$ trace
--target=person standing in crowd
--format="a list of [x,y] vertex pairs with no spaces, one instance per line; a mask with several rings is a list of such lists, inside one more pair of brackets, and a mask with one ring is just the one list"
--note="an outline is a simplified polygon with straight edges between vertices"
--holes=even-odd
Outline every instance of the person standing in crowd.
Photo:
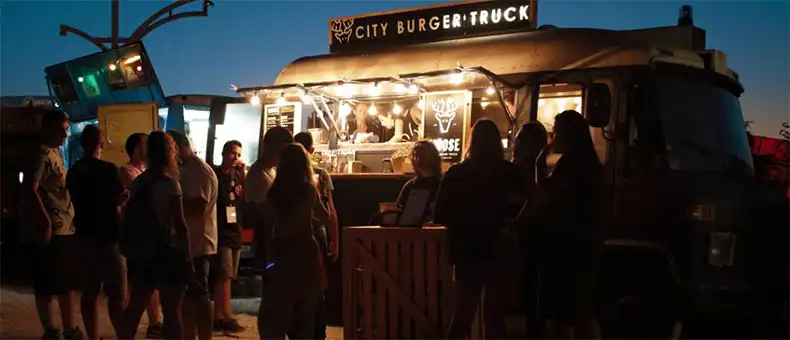
[[475,124],[472,130],[470,145],[464,160],[453,166],[446,172],[438,193],[435,211],[435,222],[445,225],[448,230],[450,261],[454,265],[455,287],[455,306],[452,320],[446,335],[447,339],[465,338],[478,307],[483,289],[486,293],[483,309],[486,338],[496,339],[505,337],[504,317],[506,304],[511,299],[518,248],[512,225],[523,203],[523,178],[516,167],[505,159],[499,131],[493,121],[483,118]]
[[208,164],[197,156],[188,138],[183,134],[173,130],[167,131],[176,143],[180,162],[180,182],[182,187],[185,216],[189,230],[191,254],[196,276],[190,280],[187,288],[184,312],[184,334],[187,339],[194,339],[196,332],[199,339],[210,339],[213,323],[211,296],[209,281],[210,260],[217,252],[218,235],[216,213],[217,208],[218,182],[215,172]]
[[57,297],[64,330],[62,336],[67,339],[79,339],[83,337],[74,314],[74,308],[78,301],[76,263],[78,247],[74,237],[75,229],[73,222],[74,211],[69,193],[66,186],[66,168],[59,148],[65,144],[69,128],[69,117],[64,111],[52,110],[45,113],[42,118],[42,144],[32,170],[32,176],[25,176],[25,186],[28,198],[28,205],[33,220],[27,232],[34,239],[33,252],[34,261],[33,284],[36,307],[41,324],[44,329],[43,339],[59,339],[62,332],[53,325],[53,298]]
[[397,199],[397,207],[402,210],[405,206],[412,192],[419,190],[427,190],[429,193],[428,207],[426,215],[426,220],[432,219],[432,210],[440,186],[442,173],[441,170],[442,160],[435,145],[428,141],[419,141],[414,144],[411,154],[411,160],[416,176],[405,183]]
[[573,338],[596,339],[602,337],[595,316],[595,285],[604,245],[604,223],[602,203],[604,199],[604,169],[597,155],[590,133],[590,127],[582,115],[575,111],[565,111],[556,116],[551,148],[552,152],[561,155],[553,171],[535,197],[530,200],[516,222],[520,229],[540,228],[539,232],[529,232],[539,238],[532,243],[542,245],[540,250],[542,299],[547,307],[547,338]]
[[[539,186],[546,181],[547,169],[544,151],[547,145],[548,139],[547,131],[541,123],[536,120],[523,124],[515,140],[513,148],[513,162],[519,170],[524,179],[527,201],[535,194]],[[527,318],[527,337],[536,338],[541,336],[540,309],[538,303],[538,264],[537,259],[539,255],[537,251],[539,245],[531,242],[541,239],[536,235],[528,235],[526,230],[518,233],[521,256],[521,275],[520,279],[522,288],[521,295],[522,306]],[[537,228],[527,230],[534,232]]]
[[[125,143],[125,151],[130,159],[128,163],[120,167],[121,180],[127,191],[130,190],[132,182],[141,174],[146,170],[145,161],[146,139],[148,134],[142,133],[134,133],[128,137]],[[149,323],[147,329],[147,338],[162,338],[163,327],[159,304],[159,294],[158,290],[154,290],[147,308],[147,312]],[[127,305],[129,297],[128,290],[127,290]]]
[[98,296],[103,289],[108,298],[108,310],[111,322],[117,333],[125,306],[126,294],[126,267],[118,245],[119,237],[120,219],[119,208],[123,202],[125,191],[119,175],[118,169],[114,164],[100,160],[103,147],[100,130],[95,125],[88,125],[82,130],[81,145],[84,152],[82,157],[70,170],[67,176],[67,186],[74,203],[76,234],[79,240],[81,254],[80,261],[81,265],[82,297],[81,310],[86,331],[90,339],[99,339],[98,328]]
[[[250,223],[253,228],[254,244],[254,251],[261,268],[264,268],[264,275],[263,289],[266,289],[267,246],[271,237],[271,229],[273,222],[270,215],[266,214],[267,196],[276,175],[276,167],[283,148],[293,142],[293,138],[289,130],[280,126],[269,129],[265,134],[259,159],[250,166],[244,187],[246,205],[244,214],[246,223]],[[260,316],[258,322],[259,335],[263,337],[264,320]],[[259,315],[263,315],[264,303],[260,305]]]
[[278,174],[268,193],[267,211],[271,213],[274,221],[270,245],[267,257],[271,264],[264,286],[261,305],[262,313],[258,319],[262,320],[261,339],[284,339],[287,333],[288,337],[294,339],[308,339],[314,336],[314,318],[321,291],[325,288],[326,280],[324,276],[323,259],[319,246],[314,236],[313,218],[317,218],[324,226],[331,223],[330,216],[322,201],[313,177],[312,167],[305,150],[300,144],[294,143],[283,148],[278,167]]
[[140,319],[150,301],[153,290],[159,290],[163,314],[163,336],[167,339],[183,339],[182,312],[185,289],[188,281],[194,274],[194,268],[191,262],[189,235],[183,207],[181,186],[178,180],[179,174],[175,144],[172,138],[164,132],[156,131],[149,135],[146,142],[147,168],[132,184],[130,198],[125,207],[121,235],[121,249],[127,260],[130,294],[129,302],[123,316],[117,338],[124,339],[134,339]]
[[231,307],[231,280],[236,279],[240,263],[242,227],[241,212],[243,197],[243,188],[246,166],[242,161],[242,143],[232,139],[224,144],[222,153],[223,159],[221,165],[214,168],[219,184],[217,203],[217,223],[219,248],[212,265],[216,278],[214,285],[214,331],[236,333],[244,331],[244,327],[240,325],[232,316]]
[[[328,233],[325,225],[320,223],[317,219],[313,219],[315,235],[314,236],[318,242],[321,248],[321,252],[324,256],[324,263],[332,262],[336,261],[339,255],[339,226],[333,200],[332,193],[334,189],[330,175],[326,170],[313,164],[312,169],[317,180],[315,181],[321,197],[322,202],[327,208],[331,218],[330,231]],[[316,307],[314,335],[314,339],[326,339],[326,324],[327,310],[325,294],[321,294],[318,303]],[[305,148],[310,157],[314,151],[312,134],[305,132],[300,132],[294,136],[294,140]],[[294,333],[295,330],[289,333]]]

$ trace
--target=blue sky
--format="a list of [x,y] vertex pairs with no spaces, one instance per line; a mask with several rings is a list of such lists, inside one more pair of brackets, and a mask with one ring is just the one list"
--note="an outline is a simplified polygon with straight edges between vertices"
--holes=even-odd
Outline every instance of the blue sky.
[[[252,86],[272,83],[282,68],[297,57],[328,53],[327,24],[329,18],[436,3],[431,1],[242,1],[216,0],[208,17],[183,19],[169,23],[152,32],[144,40],[166,94],[195,93],[232,95],[228,85]],[[739,73],[746,90],[741,102],[747,120],[755,120],[753,129],[758,134],[776,136],[782,121],[787,121],[790,108],[790,1],[700,1],[696,2],[654,1],[557,1],[541,0],[539,4],[538,24],[552,24],[561,27],[588,27],[612,29],[632,29],[675,24],[679,7],[685,3],[693,6],[696,25],[706,30],[708,47],[727,52],[729,65]],[[66,1],[0,0],[0,94],[5,95],[47,94],[43,70],[46,66],[98,51],[96,47],[76,36],[59,37],[58,24],[65,23],[97,36],[110,35],[110,0]],[[128,35],[152,13],[171,2],[121,0],[121,35]],[[198,3],[188,8],[200,9]]]

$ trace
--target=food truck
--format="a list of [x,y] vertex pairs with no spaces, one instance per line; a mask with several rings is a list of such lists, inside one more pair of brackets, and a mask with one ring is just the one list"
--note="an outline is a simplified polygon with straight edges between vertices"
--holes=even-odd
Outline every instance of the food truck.
[[[411,228],[367,226],[381,203],[394,201],[411,168],[399,160],[414,141],[428,139],[436,144],[446,166],[462,160],[472,124],[480,118],[490,118],[498,125],[503,143],[508,148],[523,121],[540,121],[551,133],[554,115],[572,108],[587,117],[598,154],[607,171],[608,185],[605,216],[608,222],[607,244],[599,288],[600,317],[605,336],[679,336],[683,320],[705,313],[727,313],[748,310],[751,292],[744,276],[743,239],[748,239],[749,221],[745,219],[742,184],[753,168],[738,98],[744,91],[737,74],[727,66],[726,53],[706,48],[704,30],[694,26],[690,6],[682,7],[677,25],[625,31],[538,26],[536,1],[466,1],[418,8],[332,19],[328,23],[329,54],[299,58],[285,67],[272,85],[237,88],[262,110],[261,136],[274,125],[284,126],[295,133],[308,130],[317,142],[315,162],[332,172],[336,205],[341,223],[342,265],[330,275],[330,313],[341,306],[346,338],[437,337],[447,328],[451,310],[452,269],[444,251],[446,238],[441,227]],[[342,302],[336,295],[342,286]]]

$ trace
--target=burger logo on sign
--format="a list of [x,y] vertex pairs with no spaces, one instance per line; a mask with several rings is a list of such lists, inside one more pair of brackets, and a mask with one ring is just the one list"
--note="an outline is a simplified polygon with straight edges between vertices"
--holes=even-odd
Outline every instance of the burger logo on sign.
[[350,42],[350,39],[353,32],[354,19],[347,19],[345,20],[337,20],[333,21],[331,27],[331,31],[335,39],[341,44]]

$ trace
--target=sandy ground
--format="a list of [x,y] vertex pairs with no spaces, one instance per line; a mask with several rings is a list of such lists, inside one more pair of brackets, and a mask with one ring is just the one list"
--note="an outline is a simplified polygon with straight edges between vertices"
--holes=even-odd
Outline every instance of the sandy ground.
[[[29,288],[19,287],[1,287],[0,292],[0,339],[27,339],[40,338],[43,330],[38,321],[32,292]],[[232,303],[233,312],[237,315],[240,323],[247,328],[245,332],[229,336],[224,336],[220,333],[214,333],[214,339],[258,339],[257,324],[257,311],[261,299],[234,299]],[[106,339],[114,339],[114,333],[110,324],[104,298],[99,309],[100,317],[100,334]],[[342,327],[329,327],[327,340],[342,340]],[[146,316],[143,316],[137,336],[144,336],[148,321]],[[60,321],[57,317],[55,324],[59,325]]]

